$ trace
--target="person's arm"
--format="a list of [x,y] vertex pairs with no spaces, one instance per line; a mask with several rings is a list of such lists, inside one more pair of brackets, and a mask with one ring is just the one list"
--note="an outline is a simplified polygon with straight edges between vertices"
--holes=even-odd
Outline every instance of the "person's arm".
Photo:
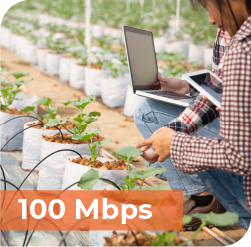
[[182,132],[191,135],[195,134],[198,131],[206,125],[210,123],[214,120],[219,116],[219,112],[216,110],[216,106],[209,101],[205,99],[204,100],[202,95],[198,95],[194,100],[177,118],[173,120],[169,123],[164,126],[166,126],[173,129],[173,130]]
[[251,101],[250,97],[251,93],[251,77],[250,68],[251,54],[239,47],[228,52],[223,73],[223,90],[221,114],[221,136],[223,140],[217,138],[211,139],[200,137],[192,137],[180,132],[176,132],[173,136],[171,144],[171,149],[170,153],[175,167],[186,173],[197,173],[211,169],[215,169],[247,176],[251,176]]

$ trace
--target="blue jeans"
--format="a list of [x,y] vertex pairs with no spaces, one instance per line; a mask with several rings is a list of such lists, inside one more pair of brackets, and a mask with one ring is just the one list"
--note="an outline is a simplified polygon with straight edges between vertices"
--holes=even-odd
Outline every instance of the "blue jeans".
[[203,180],[207,188],[216,198],[226,209],[228,211],[238,214],[239,218],[239,222],[240,226],[247,230],[249,228],[251,217],[251,212],[247,204],[244,193],[243,186],[243,177],[239,175],[225,172],[213,169],[205,172],[199,173],[199,177]]
[[[146,98],[141,101],[135,110],[134,119],[136,126],[143,136],[146,139],[150,138],[153,133],[164,125],[167,124],[177,117],[184,111],[184,107],[179,106]],[[202,181],[198,175],[198,174],[189,175],[185,174],[174,167],[171,158],[170,158],[161,163],[157,162],[151,165],[158,167],[164,167],[167,169],[167,173],[163,176],[168,180],[169,184],[173,190],[182,190],[184,196],[196,194],[206,191],[207,189]],[[213,123],[209,124],[196,133],[195,135],[207,137],[212,138],[219,137],[218,133],[220,128],[219,123],[219,119],[216,119]],[[146,167],[150,166],[149,162],[146,162]]]

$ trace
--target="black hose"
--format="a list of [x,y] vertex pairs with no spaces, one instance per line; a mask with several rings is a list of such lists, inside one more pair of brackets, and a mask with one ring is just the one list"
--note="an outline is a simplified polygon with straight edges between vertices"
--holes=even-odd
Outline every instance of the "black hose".
[[[4,181],[4,191],[6,191],[7,185],[7,183],[5,173],[1,164],[0,163],[0,167],[3,175]],[[1,207],[3,206],[5,198],[5,192],[2,200],[3,201]]]
[[[13,139],[19,134],[28,129],[36,126],[43,126],[43,124],[35,124],[37,125],[33,125],[26,128],[22,130],[16,134],[6,143],[5,144],[1,149],[1,152],[5,146]],[[55,127],[58,129],[61,135],[63,140],[64,140],[64,139],[63,135],[61,131],[58,127],[54,126]]]
[[31,118],[36,119],[40,122],[42,123],[42,121],[38,118],[31,116],[17,116],[19,117],[15,117],[11,119],[10,119],[3,123],[4,124],[5,124],[13,120],[18,118],[27,117]]
[[64,151],[70,151],[75,153],[79,155],[81,159],[83,159],[82,157],[77,151],[69,149],[60,149],[62,150],[58,150],[50,154],[41,160],[29,173],[20,185],[19,188],[20,190],[20,188],[32,172],[46,159],[52,155],[59,152]]

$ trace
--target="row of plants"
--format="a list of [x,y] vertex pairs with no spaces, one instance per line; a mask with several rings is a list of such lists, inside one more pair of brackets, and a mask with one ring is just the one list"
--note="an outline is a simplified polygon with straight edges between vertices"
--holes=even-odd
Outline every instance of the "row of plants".
[[[171,24],[169,20],[175,20],[176,10],[176,2],[163,0],[145,0],[144,2],[143,11],[144,15],[141,14],[141,6],[140,1],[130,1],[130,8],[127,0],[122,1],[110,0],[106,0],[102,1],[98,0],[92,0],[92,6],[93,12],[91,22],[94,25],[103,25],[120,29],[123,24],[153,31],[155,37],[160,37],[166,34],[171,29],[176,25]],[[199,14],[191,8],[189,1],[180,1],[180,14],[181,18],[179,31],[175,33],[176,37],[183,38],[189,38],[193,44],[203,44],[211,47],[215,37],[215,28],[208,23],[208,15],[205,10],[201,9]],[[56,0],[52,1],[46,0],[44,2],[27,0],[12,7],[10,11],[21,10],[31,13],[44,13],[67,20],[78,20],[84,22],[85,14],[85,1]]]
[[[95,96],[91,96],[86,98],[73,101],[69,100],[62,102],[63,110],[60,116],[59,116],[57,107],[53,107],[51,98],[42,97],[31,105],[24,108],[15,113],[11,112],[11,105],[16,97],[13,97],[19,89],[21,84],[24,85],[31,80],[21,81],[20,78],[28,76],[27,72],[8,73],[7,75],[15,78],[11,83],[2,75],[7,72],[3,68],[1,71],[1,91],[4,104],[1,109],[1,113],[12,115],[12,121],[16,121],[15,117],[23,117],[28,119],[32,111],[36,114],[37,121],[28,122],[23,125],[29,127],[22,130],[26,134],[31,130],[30,135],[23,136],[23,144],[30,142],[29,149],[25,151],[26,145],[23,146],[23,168],[27,160],[25,156],[29,152],[29,158],[33,158],[29,168],[25,167],[30,170],[39,169],[38,190],[48,190],[65,189],[71,186],[71,189],[98,190],[166,190],[167,188],[162,186],[150,187],[143,187],[144,180],[157,174],[162,174],[168,171],[164,168],[149,167],[145,171],[137,170],[131,164],[132,159],[143,154],[140,150],[130,146],[124,147],[112,153],[122,159],[117,161],[101,157],[100,152],[102,147],[113,140],[106,139],[100,135],[101,131],[98,127],[94,130],[88,129],[89,125],[97,121],[101,114],[98,112],[86,112],[86,106],[95,101]],[[198,217],[202,222],[201,226],[189,239],[185,240],[180,239],[175,232],[153,233],[142,232],[134,234],[134,239],[131,244],[158,246],[164,244],[168,244],[174,246],[178,245],[182,246],[192,243],[190,242],[202,228],[209,223],[221,225],[230,225],[238,222],[238,217],[230,212],[220,215],[213,214],[207,215],[197,214],[190,216],[184,216],[183,223],[185,224],[191,221],[192,217]],[[92,232],[90,240],[100,244],[106,242],[106,245],[120,245],[122,240],[124,240],[124,246],[131,233],[119,233],[112,237],[105,237],[112,234],[108,232]],[[74,119],[64,119],[64,111],[70,104],[79,110],[79,114]],[[47,112],[44,116],[40,116],[36,111],[34,106],[43,105]],[[9,128],[11,122],[1,124],[0,127],[5,125]],[[12,129],[14,135],[18,133],[17,129]],[[137,187],[137,181],[141,179],[141,184]],[[60,132],[55,134],[60,128],[64,133]],[[9,94],[5,94],[6,89],[9,89]],[[14,137],[9,143],[16,141]],[[78,182],[76,187],[71,185]],[[55,131],[52,133],[46,132],[51,130]],[[41,151],[40,156],[35,155]],[[22,125],[19,120],[17,125]],[[78,157],[74,156],[77,152]]]

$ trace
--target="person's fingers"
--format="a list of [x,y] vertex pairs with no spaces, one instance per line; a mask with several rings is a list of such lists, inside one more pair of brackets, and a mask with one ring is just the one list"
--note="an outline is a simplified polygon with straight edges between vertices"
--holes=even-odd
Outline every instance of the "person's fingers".
[[165,159],[163,157],[159,157],[158,160],[160,162],[164,162]]
[[152,164],[153,163],[157,162],[159,157],[155,152],[150,154],[145,153],[141,156],[147,161]]
[[151,146],[152,145],[152,141],[150,137],[149,139],[147,139],[142,142],[135,145],[135,148],[141,148],[145,146],[149,146],[150,145]]
[[152,145],[149,145],[145,146],[141,148],[141,152],[144,152],[148,150],[151,146]]
[[160,73],[158,73],[158,77],[159,81],[164,82],[162,81],[167,81],[167,78],[163,78]]

